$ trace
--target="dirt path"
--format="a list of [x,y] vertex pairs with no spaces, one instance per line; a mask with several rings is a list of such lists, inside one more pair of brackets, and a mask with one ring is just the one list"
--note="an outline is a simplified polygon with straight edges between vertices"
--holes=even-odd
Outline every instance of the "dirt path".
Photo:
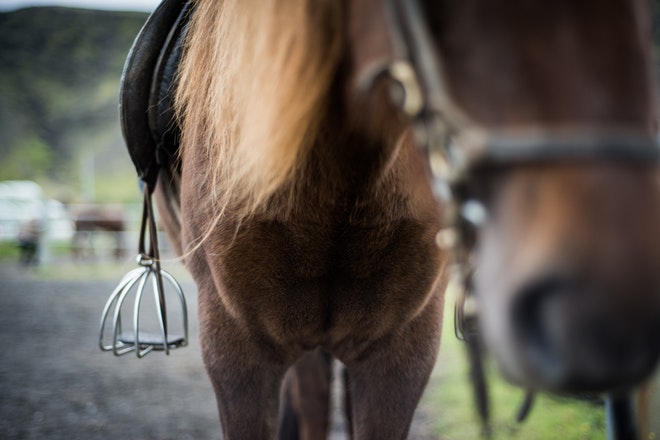
[[[196,300],[194,285],[190,282],[183,283],[189,305],[190,315],[191,343],[189,347],[175,351],[168,357],[161,353],[154,353],[139,361],[132,354],[118,358],[97,348],[98,324],[103,304],[115,285],[115,281],[50,281],[37,279],[11,265],[0,264],[0,388],[0,439],[98,440],[156,439],[161,440],[220,439],[220,430],[213,394],[202,364],[197,337]],[[424,423],[424,414],[420,414],[412,427],[411,438],[433,440]],[[333,440],[346,438],[338,420],[332,435]]]

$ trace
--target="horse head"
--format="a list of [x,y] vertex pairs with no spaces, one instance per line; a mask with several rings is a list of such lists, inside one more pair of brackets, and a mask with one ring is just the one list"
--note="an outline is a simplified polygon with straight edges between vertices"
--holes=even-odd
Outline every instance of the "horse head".
[[[483,333],[507,375],[528,386],[562,390],[603,390],[632,386],[650,373],[657,362],[659,347],[655,338],[660,324],[659,230],[656,226],[660,203],[657,169],[657,147],[651,142],[654,92],[649,58],[650,50],[642,2],[616,0],[605,5],[588,2],[557,2],[548,8],[524,0],[495,8],[489,18],[475,12],[461,25],[470,5],[452,7],[457,19],[446,23],[442,49],[454,99],[487,133],[505,133],[489,147],[495,150],[501,141],[507,150],[520,149],[520,159],[504,159],[485,167],[480,197],[491,217],[480,230],[474,284],[481,305]],[[490,43],[479,48],[465,36],[459,44],[457,36],[471,30]]]
[[[482,336],[507,377],[528,388],[558,391],[603,391],[629,388],[648,376],[655,368],[660,350],[656,335],[660,329],[660,187],[657,169],[659,151],[653,139],[655,90],[652,75],[647,3],[639,0],[534,2],[529,0],[479,2],[480,0],[409,2],[353,2],[348,30],[353,56],[349,78],[351,96],[370,96],[371,104],[387,95],[410,117],[421,145],[448,141],[450,145],[442,152],[440,177],[452,176],[458,224],[473,223],[474,230],[462,235],[462,243],[472,249],[464,264],[474,264],[472,287],[477,302]],[[378,106],[367,116],[354,105],[367,132],[377,125],[364,119],[391,120],[389,106]],[[371,133],[388,133],[375,128]]]

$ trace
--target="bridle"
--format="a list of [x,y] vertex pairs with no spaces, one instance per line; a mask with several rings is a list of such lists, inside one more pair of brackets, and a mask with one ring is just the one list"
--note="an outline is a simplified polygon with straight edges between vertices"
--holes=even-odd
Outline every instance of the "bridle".
[[[476,229],[487,220],[488,212],[470,190],[470,183],[480,179],[484,170],[525,164],[568,163],[598,161],[621,162],[639,165],[657,165],[660,161],[660,149],[655,140],[645,133],[626,130],[597,131],[579,128],[569,128],[563,131],[494,133],[481,131],[468,120],[453,103],[448,92],[442,63],[419,0],[382,0],[393,56],[387,65],[366,76],[373,81],[384,76],[390,79],[393,99],[412,124],[417,143],[428,155],[435,193],[446,209],[448,228],[438,234],[437,241],[440,246],[452,251],[457,269],[456,273],[464,290],[455,307],[455,330],[457,337],[467,343],[476,402],[484,425],[484,433],[488,436],[488,404],[481,355],[475,299],[469,292],[471,275],[470,258]],[[629,397],[607,396],[608,438],[635,438],[635,428]],[[531,405],[533,395],[529,392],[518,415],[519,420],[524,419]]]
[[660,149],[656,141],[646,133],[625,129],[599,130],[577,127],[544,131],[537,130],[502,132],[491,132],[481,129],[469,120],[454,103],[448,92],[442,63],[419,0],[382,0],[393,51],[393,59],[378,72],[366,76],[372,79],[387,76],[391,81],[395,103],[411,122],[418,145],[427,153],[436,194],[441,201],[451,207],[449,218],[454,234],[444,230],[442,240],[452,248],[459,264],[467,265],[470,249],[460,249],[470,243],[464,233],[469,232],[470,226],[479,226],[486,212],[480,208],[467,187],[469,183],[479,179],[483,171],[526,164],[567,163],[602,161],[657,165],[660,161]]
[[591,161],[595,160],[622,161],[637,164],[660,164],[660,149],[656,141],[646,133],[627,129],[599,130],[577,127],[544,131],[490,132],[479,129],[455,105],[447,90],[443,65],[428,27],[419,0],[382,0],[394,54],[385,71],[402,97],[395,99],[401,110],[411,121],[420,146],[428,152],[434,177],[443,181],[461,179],[466,175],[475,176],[477,170],[494,167],[533,163]]

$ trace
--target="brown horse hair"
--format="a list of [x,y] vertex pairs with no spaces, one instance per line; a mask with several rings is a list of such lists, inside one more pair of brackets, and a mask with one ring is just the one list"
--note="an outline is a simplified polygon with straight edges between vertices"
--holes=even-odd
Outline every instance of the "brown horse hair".
[[[307,153],[316,137],[332,80],[336,73],[343,47],[341,27],[342,15],[341,3],[334,0],[223,0],[219,6],[215,0],[197,0],[182,62],[176,99],[176,109],[183,131],[182,148],[203,148],[208,158],[208,166],[204,171],[214,193],[211,209],[217,219],[211,223],[207,236],[228,208],[239,220],[258,212],[278,189],[301,173]],[[200,113],[199,107],[210,111]]]
[[651,378],[639,388],[636,402],[637,406],[637,421],[640,431],[641,438],[651,438],[649,435],[651,430],[650,421],[650,415],[652,410],[651,406],[651,402],[654,393],[653,378]]

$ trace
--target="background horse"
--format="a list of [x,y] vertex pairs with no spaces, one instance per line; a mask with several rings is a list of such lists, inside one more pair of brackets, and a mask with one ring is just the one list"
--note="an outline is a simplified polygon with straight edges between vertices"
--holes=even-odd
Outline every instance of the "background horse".
[[113,254],[117,260],[122,257],[123,249],[123,235],[126,230],[126,225],[125,216],[122,208],[104,207],[92,207],[83,209],[76,213],[74,219],[75,231],[72,241],[72,255],[76,258],[90,257],[94,255],[94,234],[101,232],[110,233],[114,240],[114,249]]
[[[161,214],[176,249],[181,249],[199,290],[200,336],[206,367],[216,392],[225,438],[271,438],[275,433],[281,382],[289,370],[282,395],[280,436],[293,432],[304,438],[321,438],[328,422],[298,392],[301,383],[316,383],[316,396],[327,397],[326,373],[306,382],[304,364],[328,365],[318,347],[346,364],[352,436],[358,439],[404,438],[438,351],[448,255],[434,244],[448,206],[435,202],[426,161],[413,136],[413,122],[400,110],[392,66],[404,53],[422,54],[412,60],[413,73],[421,77],[425,113],[439,114],[453,131],[469,172],[469,196],[489,212],[478,233],[474,285],[489,346],[508,378],[529,388],[559,391],[601,391],[630,388],[651,373],[658,358],[657,332],[660,320],[660,203],[655,146],[649,147],[654,115],[649,41],[645,0],[559,0],[551,3],[528,0],[390,2],[386,1],[276,0],[265,2],[198,0],[189,31],[177,89],[177,113],[182,128],[181,179],[164,169],[157,190]],[[394,29],[403,4],[420,5],[424,17],[402,33]],[[429,30],[430,45],[422,49],[405,42],[420,26]],[[419,75],[434,61],[442,66],[435,75]],[[444,87],[445,100],[427,99]],[[404,87],[408,103],[414,90]]]

